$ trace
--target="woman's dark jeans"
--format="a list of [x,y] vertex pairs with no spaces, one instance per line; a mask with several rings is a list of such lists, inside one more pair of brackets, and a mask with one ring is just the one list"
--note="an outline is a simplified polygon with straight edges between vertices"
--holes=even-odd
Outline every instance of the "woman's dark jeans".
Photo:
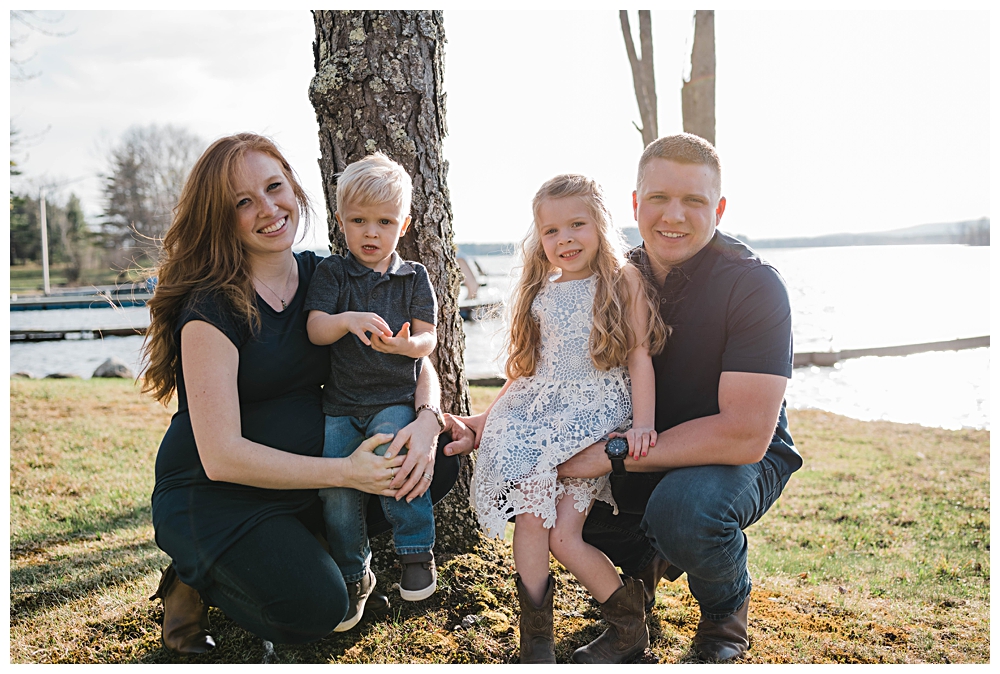
[[[211,585],[201,592],[208,603],[221,609],[227,616],[249,632],[275,643],[300,644],[318,640],[330,634],[347,613],[348,601],[346,584],[336,564],[313,533],[322,530],[322,520],[317,510],[299,516],[280,516],[267,519],[253,528],[225,552],[210,569]],[[445,497],[457,480],[460,458],[444,456],[442,449],[451,439],[447,436],[440,436],[430,492],[434,504]],[[391,529],[379,505],[379,499],[370,499],[367,519],[369,535],[373,536]]]

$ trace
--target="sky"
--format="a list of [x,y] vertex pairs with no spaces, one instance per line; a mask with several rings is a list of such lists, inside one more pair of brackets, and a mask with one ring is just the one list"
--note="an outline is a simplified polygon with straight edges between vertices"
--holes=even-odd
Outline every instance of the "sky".
[[[723,163],[724,229],[756,238],[876,231],[936,222],[950,222],[990,216],[990,14],[984,11],[716,11],[717,145]],[[54,185],[63,199],[71,190],[81,197],[87,216],[95,221],[103,208],[99,175],[107,169],[107,151],[132,125],[169,124],[185,127],[207,140],[241,131],[261,132],[277,140],[322,215],[318,128],[306,91],[313,73],[313,22],[307,10],[287,11],[91,11],[47,13],[60,37],[32,33],[11,52],[37,77],[10,83],[10,118],[24,140],[13,155],[24,175],[11,180],[14,190],[35,190],[42,184]],[[457,243],[519,241],[531,223],[530,200],[543,181],[563,171],[589,174],[604,186],[616,224],[632,226],[631,193],[642,148],[638,111],[617,11],[445,11],[448,139],[444,143]],[[652,11],[660,135],[682,131],[680,89],[689,61],[693,30],[692,11]],[[326,247],[325,225],[320,221],[302,247]]]

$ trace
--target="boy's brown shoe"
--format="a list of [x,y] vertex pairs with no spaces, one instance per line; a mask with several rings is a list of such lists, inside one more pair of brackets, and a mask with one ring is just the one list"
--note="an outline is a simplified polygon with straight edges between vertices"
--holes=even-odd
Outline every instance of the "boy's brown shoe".
[[334,632],[344,632],[355,626],[363,616],[366,603],[373,592],[376,582],[376,578],[370,568],[366,570],[366,575],[356,582],[347,582],[348,596],[348,613],[340,624],[334,628]]
[[399,584],[401,598],[407,601],[420,601],[432,595],[436,590],[437,574],[432,551],[405,555],[400,555],[399,560],[402,567],[401,579]]

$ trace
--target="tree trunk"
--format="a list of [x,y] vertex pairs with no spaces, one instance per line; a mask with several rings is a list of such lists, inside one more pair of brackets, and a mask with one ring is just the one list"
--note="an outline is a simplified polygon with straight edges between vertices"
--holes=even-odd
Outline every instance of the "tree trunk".
[[697,10],[695,14],[695,29],[691,60],[692,67],[689,81],[684,82],[682,88],[682,110],[684,131],[700,136],[715,145],[716,122],[715,117],[715,75],[716,67],[714,21],[714,10]]
[[[453,241],[452,213],[446,179],[448,165],[442,156],[442,140],[446,133],[443,70],[445,36],[442,11],[347,11],[319,10],[314,12],[315,33],[314,52],[316,73],[308,91],[319,121],[320,159],[332,253],[346,253],[346,241],[332,214],[336,211],[336,176],[349,164],[379,149],[406,168],[413,182],[411,225],[396,249],[403,258],[418,261],[426,266],[439,303],[436,351],[431,357],[441,379],[443,411],[468,415],[471,406],[464,370],[465,338],[457,301],[462,278]],[[467,497],[472,467],[464,461],[457,486],[436,509],[437,549],[464,552],[479,541],[478,527]]]
[[638,129],[642,136],[644,148],[658,137],[657,104],[653,63],[653,53],[650,10],[638,10],[639,22],[641,55],[637,55],[633,41],[627,10],[620,10],[620,22],[632,72],[635,92],[643,127]]

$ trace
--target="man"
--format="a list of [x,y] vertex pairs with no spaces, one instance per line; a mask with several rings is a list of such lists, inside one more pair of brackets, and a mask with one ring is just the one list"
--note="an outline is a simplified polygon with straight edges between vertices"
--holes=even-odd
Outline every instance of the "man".
[[[791,474],[803,464],[788,433],[783,396],[792,370],[791,315],[785,284],[776,271],[737,239],[716,231],[727,202],[721,195],[721,164],[713,145],[695,135],[681,134],[658,139],[648,146],[640,159],[633,209],[644,244],[630,256],[657,290],[662,316],[672,331],[665,350],[654,357],[657,441],[642,459],[619,458],[615,443],[597,443],[560,466],[559,477],[594,477],[612,472],[612,483],[620,514],[597,502],[583,527],[585,540],[600,549],[627,575],[643,580],[648,608],[655,602],[655,586],[664,574],[673,579],[687,571],[690,590],[700,605],[701,617],[693,644],[703,658],[718,661],[736,659],[748,649],[747,621],[751,581],[747,567],[747,539],[743,530],[758,520],[777,499]],[[481,424],[474,417],[469,425],[481,434]]]

